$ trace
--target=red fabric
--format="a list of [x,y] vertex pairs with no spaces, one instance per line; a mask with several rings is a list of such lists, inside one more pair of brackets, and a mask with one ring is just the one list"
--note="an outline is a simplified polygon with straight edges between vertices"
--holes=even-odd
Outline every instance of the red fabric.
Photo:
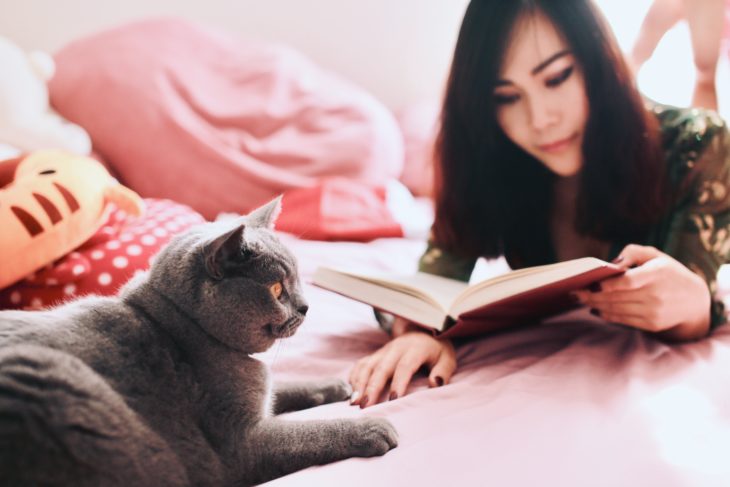
[[88,294],[111,295],[116,294],[120,287],[136,273],[147,269],[151,258],[176,234],[204,221],[202,216],[188,207],[168,200],[145,199],[147,209],[143,217],[131,217],[121,210],[112,211],[108,220],[95,235],[74,251],[16,284],[0,291],[0,309],[39,309],[58,304],[66,300]]
[[403,237],[403,231],[399,223],[395,221],[385,203],[385,190],[383,186],[375,186],[344,178],[329,178],[320,181],[315,187],[291,190],[285,193],[282,202],[282,210],[275,224],[277,230],[295,234],[299,237],[314,240],[342,240],[365,241],[386,237]]

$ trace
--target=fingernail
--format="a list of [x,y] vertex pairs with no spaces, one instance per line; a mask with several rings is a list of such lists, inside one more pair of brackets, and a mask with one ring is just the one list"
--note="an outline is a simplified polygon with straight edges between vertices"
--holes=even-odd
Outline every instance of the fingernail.
[[443,386],[444,382],[444,380],[442,377],[438,376],[435,377],[435,382],[438,387]]
[[589,291],[593,293],[601,292],[601,284],[597,282],[593,282],[588,288]]
[[591,308],[589,313],[595,316],[601,316],[600,311],[594,308]]
[[394,391],[392,391],[389,396],[389,401],[392,401],[397,399],[398,398],[398,394]]
[[350,402],[351,404],[355,404],[358,400],[360,396],[360,392],[358,391],[354,391],[351,395]]
[[363,409],[367,406],[368,402],[368,397],[369,396],[365,395],[360,402],[360,408]]
[[624,257],[623,256],[619,256],[612,260],[612,263],[617,264],[619,264],[624,261]]

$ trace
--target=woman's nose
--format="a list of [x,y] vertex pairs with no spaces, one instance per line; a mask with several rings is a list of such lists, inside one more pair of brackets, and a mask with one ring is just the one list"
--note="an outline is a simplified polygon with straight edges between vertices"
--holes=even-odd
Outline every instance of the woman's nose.
[[541,131],[551,126],[557,119],[557,111],[546,102],[546,100],[538,99],[530,100],[529,107],[529,120],[532,127],[537,131]]

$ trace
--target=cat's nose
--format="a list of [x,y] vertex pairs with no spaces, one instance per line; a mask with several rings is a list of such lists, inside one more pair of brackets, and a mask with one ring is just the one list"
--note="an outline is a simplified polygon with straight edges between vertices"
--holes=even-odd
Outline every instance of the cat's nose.
[[297,310],[302,316],[305,316],[308,310],[308,305],[302,305],[304,306],[300,306]]

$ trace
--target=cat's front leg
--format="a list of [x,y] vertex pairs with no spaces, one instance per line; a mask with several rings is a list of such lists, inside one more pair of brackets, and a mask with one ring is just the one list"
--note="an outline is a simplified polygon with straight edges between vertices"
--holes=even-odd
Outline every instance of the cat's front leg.
[[324,379],[326,380],[307,382],[282,382],[274,384],[273,393],[273,404],[272,411],[275,415],[290,411],[295,411],[309,408],[333,402],[343,401],[349,398],[352,392],[350,385],[343,381],[338,379]]
[[390,422],[382,418],[367,418],[308,421],[287,421],[276,418],[270,418],[262,421],[248,432],[246,442],[257,447],[244,449],[247,458],[243,459],[243,479],[246,484],[257,484],[315,465],[320,465],[353,457],[369,457],[382,455],[397,446],[398,437],[395,429]]

